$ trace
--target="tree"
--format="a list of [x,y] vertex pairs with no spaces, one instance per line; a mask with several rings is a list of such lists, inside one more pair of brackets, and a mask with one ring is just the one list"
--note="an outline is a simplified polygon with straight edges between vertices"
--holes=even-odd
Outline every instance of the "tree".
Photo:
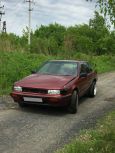
[[100,16],[98,12],[95,12],[95,14],[94,19],[90,19],[89,23],[90,29],[91,27],[92,38],[94,45],[94,50],[97,55],[105,54],[106,53],[108,49],[106,44],[107,40],[110,35],[110,33],[106,25],[104,18],[101,16]]
[[78,25],[71,27],[68,28],[65,36],[64,43],[64,50],[67,50],[72,52],[72,54],[76,53],[77,52],[82,52],[86,53],[91,52],[93,51],[92,46],[92,39],[90,35],[91,35],[91,30],[89,26],[85,24],[83,25]]
[[57,41],[58,46],[61,46],[63,42],[64,38],[64,35],[66,31],[66,28],[63,26],[59,24],[55,23],[56,24],[51,24],[47,26],[43,26],[43,25],[38,29],[35,31],[35,35],[36,37],[45,38],[50,38],[50,36],[52,40],[52,36],[54,41],[54,38],[56,42]]
[[[100,12],[104,14],[104,16],[108,18],[108,15],[111,22],[114,26],[115,28],[115,0],[97,0],[97,5],[99,6],[100,10]],[[86,0],[89,1],[94,1],[92,0]]]
[[105,16],[108,16],[109,14],[110,20],[112,23],[112,25],[113,23],[115,27],[115,0],[98,0],[98,5],[99,3],[101,13],[104,13]]

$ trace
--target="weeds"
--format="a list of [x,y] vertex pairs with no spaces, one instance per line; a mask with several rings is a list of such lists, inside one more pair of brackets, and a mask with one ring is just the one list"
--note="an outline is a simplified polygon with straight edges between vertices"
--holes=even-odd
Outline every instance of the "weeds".
[[56,152],[57,153],[114,153],[115,151],[115,111],[111,113],[109,113],[109,115],[104,118],[106,119],[100,121],[94,130],[87,130],[82,133],[81,134],[76,140],[73,140],[71,144],[66,145],[63,149]]

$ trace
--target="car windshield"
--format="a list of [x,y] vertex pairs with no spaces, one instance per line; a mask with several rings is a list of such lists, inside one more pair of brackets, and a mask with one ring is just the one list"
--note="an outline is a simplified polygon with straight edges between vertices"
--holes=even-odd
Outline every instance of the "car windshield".
[[56,75],[72,76],[78,75],[77,74],[77,62],[73,62],[59,61],[50,61],[41,66],[37,72],[37,73],[41,74]]

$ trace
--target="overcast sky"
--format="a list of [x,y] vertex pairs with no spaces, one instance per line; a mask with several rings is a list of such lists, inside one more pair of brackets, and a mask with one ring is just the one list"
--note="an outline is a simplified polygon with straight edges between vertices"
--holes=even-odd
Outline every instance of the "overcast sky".
[[[95,8],[95,0],[92,2],[86,2],[86,0],[42,0],[34,0],[35,4],[32,4],[33,11],[32,12],[32,29],[34,29],[38,26],[39,27],[42,23],[42,25],[46,25],[50,23],[54,23],[56,22],[63,25],[68,26],[74,25],[77,24],[88,23],[89,19],[93,17]],[[7,13],[3,16],[2,20],[6,20],[7,24],[7,32],[12,32],[17,34],[20,35],[22,34],[22,30],[27,26],[28,26],[28,3],[24,3],[24,0],[2,0],[2,4],[4,4],[5,8],[5,13]]]

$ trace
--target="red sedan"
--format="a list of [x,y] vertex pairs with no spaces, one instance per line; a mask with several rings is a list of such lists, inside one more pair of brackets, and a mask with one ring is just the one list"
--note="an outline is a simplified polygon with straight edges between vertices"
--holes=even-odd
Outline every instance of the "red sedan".
[[57,106],[66,106],[67,110],[71,113],[76,113],[78,109],[78,105],[79,99],[82,96],[87,93],[90,97],[94,97],[96,95],[96,91],[97,73],[93,71],[89,63],[85,61],[64,60],[54,60],[46,62],[30,75],[21,80],[14,83],[13,91],[12,91],[11,95],[15,102],[18,102],[19,106],[23,107],[24,106],[28,104],[46,105]]

